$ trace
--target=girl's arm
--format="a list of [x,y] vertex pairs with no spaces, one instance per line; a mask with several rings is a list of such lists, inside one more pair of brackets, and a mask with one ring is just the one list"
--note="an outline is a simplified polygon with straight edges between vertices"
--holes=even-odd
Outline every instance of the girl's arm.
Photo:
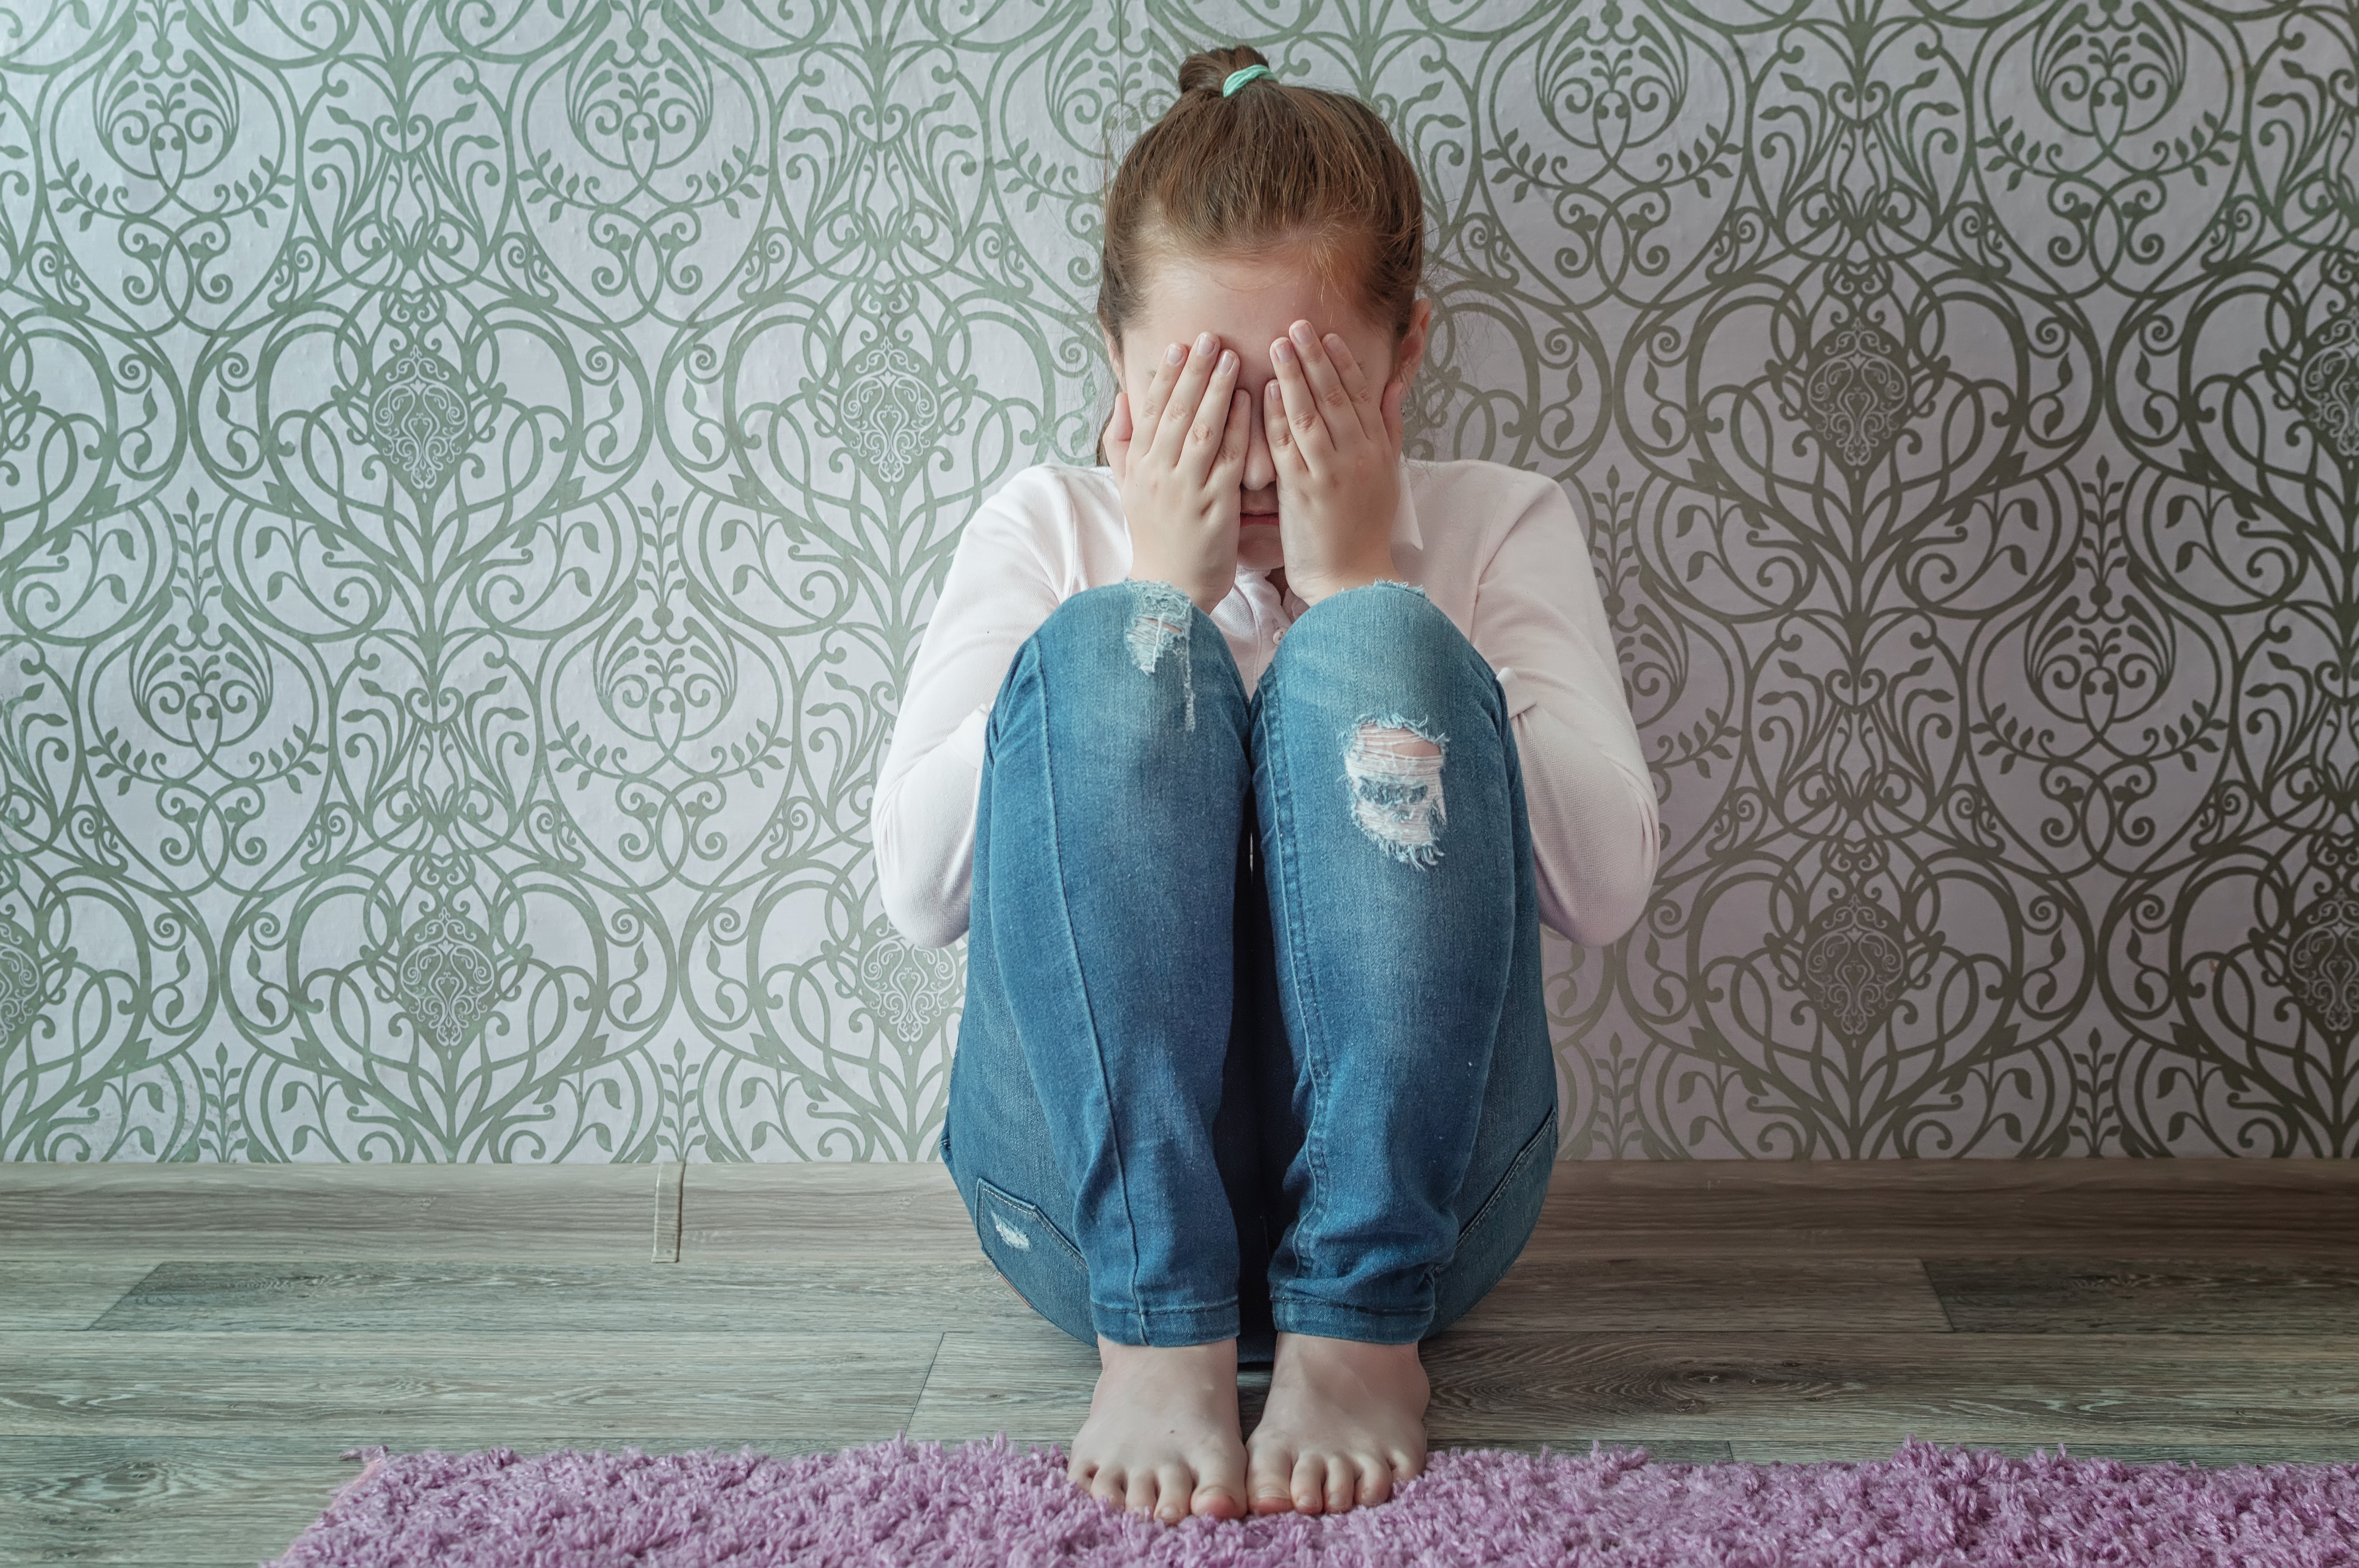
[[988,713],[1016,652],[1060,603],[1059,579],[1043,553],[1042,524],[1069,522],[1070,504],[1054,478],[1037,469],[1020,472],[980,507],[960,538],[940,598],[921,641],[875,791],[872,826],[880,902],[894,925],[914,946],[947,946],[968,930],[975,815]]
[[1523,503],[1478,579],[1473,602],[1473,640],[1499,675],[1518,750],[1532,835],[1543,921],[1572,940],[1591,946],[1610,944],[1633,928],[1643,914],[1658,865],[1658,812],[1582,524],[1562,488],[1542,476],[1523,473],[1515,500]]

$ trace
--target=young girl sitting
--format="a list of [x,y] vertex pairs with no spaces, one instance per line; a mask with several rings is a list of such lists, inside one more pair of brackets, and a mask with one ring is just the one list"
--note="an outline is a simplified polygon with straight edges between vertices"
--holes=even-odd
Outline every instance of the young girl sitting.
[[[1099,1351],[1102,1369],[1069,1473],[1098,1498],[1167,1519],[1374,1505],[1425,1465],[1428,1389],[1418,1342],[1458,1319],[1506,1273],[1534,1229],[1558,1148],[1559,1091],[1542,987],[1539,925],[1601,945],[1636,924],[1657,869],[1657,809],[1580,523],[1553,481],[1492,462],[1404,463],[1400,403],[1429,339],[1417,175],[1378,117],[1354,98],[1282,82],[1242,48],[1189,58],[1176,103],[1128,152],[1106,197],[1099,317],[1119,391],[1096,468],[1045,463],[1017,472],[965,530],[916,662],[875,796],[875,845],[885,910],[921,946],[969,937],[967,989],[940,1149],[993,1264],[1043,1317]],[[1265,1413],[1248,1441],[1239,1430],[1239,1362],[1273,1365]]]

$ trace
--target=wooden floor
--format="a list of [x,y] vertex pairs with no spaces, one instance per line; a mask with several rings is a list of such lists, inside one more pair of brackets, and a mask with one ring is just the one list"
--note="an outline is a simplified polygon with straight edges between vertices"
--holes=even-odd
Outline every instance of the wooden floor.
[[[1086,1411],[1094,1355],[1036,1318],[991,1271],[940,1166],[208,1166],[0,1164],[0,1562],[250,1566],[281,1552],[357,1468],[343,1449],[756,1448],[785,1454],[888,1438],[1070,1440]],[[1538,1234],[1506,1282],[1462,1325],[1427,1343],[1435,1445],[1641,1445],[1666,1461],[1874,1459],[1904,1439],[2144,1459],[2359,1461],[2359,1161],[2041,1161],[1565,1163]]]

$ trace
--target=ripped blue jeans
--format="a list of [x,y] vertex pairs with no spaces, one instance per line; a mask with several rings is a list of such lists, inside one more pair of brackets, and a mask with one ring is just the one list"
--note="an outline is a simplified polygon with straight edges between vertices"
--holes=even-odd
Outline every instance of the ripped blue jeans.
[[1555,1076],[1543,997],[1537,881],[1516,743],[1491,665],[1419,588],[1386,579],[1324,598],[1294,622],[1251,698],[1219,627],[1174,587],[1147,580],[1106,584],[1069,596],[1015,654],[990,714],[977,807],[966,993],[940,1148],[989,1259],[1041,1315],[1085,1344],[1182,1346],[1239,1336],[1241,1360],[1267,1361],[1277,1330],[1377,1343],[1415,1342],[1456,1320],[1505,1274],[1535,1227],[1558,1145]]

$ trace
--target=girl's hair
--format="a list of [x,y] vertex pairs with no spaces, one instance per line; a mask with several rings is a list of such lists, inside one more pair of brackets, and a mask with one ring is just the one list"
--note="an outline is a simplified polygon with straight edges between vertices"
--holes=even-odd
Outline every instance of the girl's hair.
[[1261,75],[1224,97],[1222,87],[1231,72],[1268,62],[1254,49],[1240,47],[1190,54],[1179,69],[1180,97],[1126,153],[1105,195],[1099,321],[1116,341],[1139,310],[1147,268],[1164,255],[1245,255],[1303,241],[1321,276],[1375,322],[1406,331],[1423,270],[1424,224],[1420,189],[1414,168],[1376,113],[1353,96]]

